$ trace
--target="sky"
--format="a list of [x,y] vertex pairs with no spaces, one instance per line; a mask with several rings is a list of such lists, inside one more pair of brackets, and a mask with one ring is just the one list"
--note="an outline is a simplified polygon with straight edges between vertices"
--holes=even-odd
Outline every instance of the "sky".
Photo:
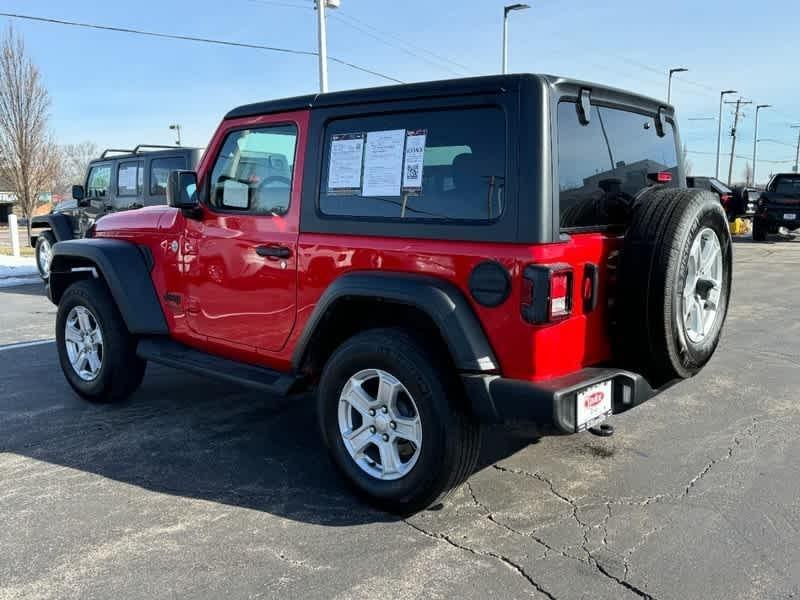
[[[795,16],[797,0],[674,0],[658,9],[640,0],[527,0],[532,8],[509,15],[509,72],[551,73],[619,87],[659,98],[666,97],[667,72],[672,66],[689,68],[673,78],[672,100],[694,175],[714,175],[720,89],[736,89],[746,102],[739,125],[733,175],[740,181],[753,152],[754,104],[775,105],[760,112],[757,180],[763,182],[772,172],[792,169],[798,132],[789,125],[800,124],[800,79],[796,76],[800,51]],[[51,97],[51,126],[60,144],[92,140],[100,147],[130,147],[140,143],[169,144],[175,140],[167,125],[180,122],[184,145],[205,146],[223,114],[239,104],[315,92],[319,89],[317,57],[163,39],[0,17],[23,35],[29,52],[41,71]],[[328,11],[328,54],[404,82],[498,73],[501,66],[503,0],[341,0],[341,8]],[[312,0],[138,0],[134,3],[91,0],[4,0],[2,12],[257,44],[313,52],[317,49],[316,18]],[[328,67],[331,91],[390,84],[386,79],[332,62]],[[727,104],[723,112],[722,175],[727,176],[733,107]]]

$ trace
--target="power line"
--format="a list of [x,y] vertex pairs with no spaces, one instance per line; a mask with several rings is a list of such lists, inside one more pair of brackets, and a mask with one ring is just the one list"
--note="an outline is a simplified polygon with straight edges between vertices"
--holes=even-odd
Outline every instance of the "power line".
[[[421,52],[415,52],[407,47],[407,41],[396,35],[382,31],[355,17],[338,12],[330,12],[327,17],[339,22],[344,25],[360,32],[383,44],[415,57],[439,69],[444,68],[450,72],[460,76],[471,72],[469,68],[444,56],[423,48],[417,47]],[[306,10],[312,10],[313,6],[305,5],[291,4],[284,2],[269,0],[247,0],[251,3],[260,5],[275,6]],[[456,71],[452,67],[444,66],[447,64],[454,65],[463,72]],[[393,42],[385,38],[391,38],[398,41]]]
[[777,144],[794,148],[795,144],[794,143],[790,143],[768,138],[760,138],[759,137],[758,142],[767,142]]
[[[67,26],[132,34],[165,39],[169,39],[261,50],[297,55],[310,56],[318,56],[318,52],[284,48],[265,45],[184,35],[154,32],[130,28],[118,27],[63,20],[51,18],[0,12],[0,16]],[[330,61],[397,83],[405,83],[400,80],[371,69],[331,56],[328,56]]]
[[[758,158],[756,162],[761,162],[774,164],[778,164],[793,163],[795,159],[779,160],[773,160]],[[717,154],[714,152],[702,151],[686,150],[687,154],[694,154],[701,155],[714,156]],[[752,156],[739,155],[738,153],[735,158],[748,160],[752,160]],[[722,153],[721,156],[730,156],[730,153]]]
[[[398,35],[383,31],[351,15],[343,13],[332,13],[333,17],[343,22],[349,21],[349,25],[354,28],[358,25],[380,36],[395,40],[403,50],[413,53],[407,49],[408,39],[403,38]],[[473,69],[446,56],[418,46],[414,46],[422,53],[443,63],[451,65],[462,71],[469,73],[474,73]],[[391,45],[387,40],[379,39],[384,43]]]
[[342,24],[366,35],[388,46],[396,49],[406,54],[417,58],[429,64],[438,68],[443,68],[450,72],[463,77],[463,73],[446,66],[439,62],[432,60],[426,56],[413,51],[401,45],[393,43],[376,34],[369,31],[355,24],[342,19],[340,15],[334,13],[329,16]]

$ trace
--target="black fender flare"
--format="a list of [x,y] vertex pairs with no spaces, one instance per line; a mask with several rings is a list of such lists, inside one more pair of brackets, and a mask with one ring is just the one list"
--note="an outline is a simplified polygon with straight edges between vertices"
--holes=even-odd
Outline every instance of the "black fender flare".
[[57,304],[67,287],[77,279],[93,276],[91,269],[95,269],[96,275],[105,281],[129,331],[134,334],[149,335],[167,335],[169,331],[165,317],[150,275],[153,260],[148,250],[129,241],[93,238],[62,241],[54,244],[48,293],[52,302]]
[[[74,239],[72,224],[70,219],[67,215],[59,214],[51,214],[34,217],[31,221],[31,230],[38,229],[49,228],[52,232],[57,242]],[[37,236],[32,233],[30,239],[31,248],[36,246]]]
[[292,364],[296,371],[300,369],[314,333],[328,311],[332,309],[337,301],[347,297],[359,297],[404,304],[421,310],[429,316],[438,329],[449,350],[454,364],[459,371],[474,373],[499,373],[499,364],[479,320],[462,292],[450,282],[431,276],[411,274],[375,272],[351,272],[338,277],[322,294],[304,328],[292,356]]

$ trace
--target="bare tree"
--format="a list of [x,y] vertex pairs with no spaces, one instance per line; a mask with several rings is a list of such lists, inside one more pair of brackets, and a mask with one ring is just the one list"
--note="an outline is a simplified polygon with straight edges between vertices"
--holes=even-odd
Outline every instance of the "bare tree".
[[27,54],[23,39],[9,26],[0,42],[0,172],[10,184],[28,224],[28,231],[30,235],[30,220],[33,215],[40,193],[51,190],[59,167],[59,152],[48,129],[48,110],[50,102],[48,93],[42,82],[40,73]]
[[86,173],[90,161],[98,157],[98,146],[94,142],[86,140],[76,144],[68,144],[61,146],[60,150],[61,154],[61,167],[59,171],[55,191],[61,194],[68,195],[71,193],[71,186],[74,184],[82,183]]

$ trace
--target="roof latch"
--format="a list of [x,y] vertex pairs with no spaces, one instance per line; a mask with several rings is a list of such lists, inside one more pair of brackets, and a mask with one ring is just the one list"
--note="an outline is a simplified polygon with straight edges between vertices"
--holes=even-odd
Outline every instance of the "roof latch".
[[580,90],[578,101],[576,105],[578,114],[579,122],[584,126],[590,124],[591,98],[591,91],[585,88]]
[[655,118],[655,122],[656,130],[658,137],[664,137],[666,133],[664,123],[665,123],[664,112],[665,108],[661,105],[658,110],[657,114]]

